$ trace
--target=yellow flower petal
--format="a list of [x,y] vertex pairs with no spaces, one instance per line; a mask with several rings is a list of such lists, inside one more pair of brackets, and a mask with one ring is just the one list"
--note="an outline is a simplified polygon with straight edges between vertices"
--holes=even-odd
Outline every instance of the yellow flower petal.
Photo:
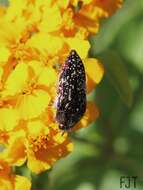
[[10,55],[10,53],[9,49],[3,46],[1,46],[0,49],[0,64],[7,62]]
[[16,66],[15,70],[12,71],[7,80],[5,85],[5,89],[3,93],[4,96],[10,95],[12,96],[17,94],[18,93],[22,92],[22,91],[26,85],[28,78],[28,66],[26,64],[22,63],[21,63]]
[[86,72],[95,83],[98,84],[101,80],[103,76],[104,72],[104,68],[103,67],[99,61],[93,58],[89,58],[85,59],[85,60],[84,64]]
[[73,143],[69,143],[67,146],[67,150],[70,152],[72,152],[74,148],[74,147]]
[[0,184],[1,190],[14,190],[14,187],[12,183],[9,179],[1,178],[0,180]]
[[66,133],[63,135],[59,133],[58,133],[52,138],[59,144],[60,144],[64,142],[66,137],[67,137],[67,134]]
[[17,0],[12,1],[14,0],[9,0],[10,7],[9,5],[7,9],[6,19],[11,21],[17,17],[20,17],[24,8],[26,7],[26,0],[21,1]]
[[4,149],[3,154],[5,156],[5,160],[9,163],[16,166],[21,166],[26,160],[26,156],[25,139],[25,132],[23,130],[19,130],[21,131],[18,131],[11,133],[11,135],[8,141],[8,145],[6,149]]
[[81,58],[83,59],[87,57],[90,46],[89,42],[87,40],[83,40],[79,38],[67,38],[66,41],[70,48],[76,50]]
[[47,5],[43,15],[43,19],[39,26],[39,30],[42,32],[52,32],[58,30],[60,26],[62,21],[60,11],[58,7],[56,6],[48,7]]
[[7,130],[5,131],[10,131],[15,128],[18,123],[19,119],[18,111],[17,113],[16,109],[8,108],[1,108],[0,111],[0,129]]
[[49,87],[49,86],[54,85],[56,85],[57,77],[57,75],[54,69],[49,67],[48,67],[44,69],[43,70],[40,75],[38,79],[38,83],[41,84],[42,84]]
[[30,39],[29,40],[27,43],[27,45],[31,46],[37,49],[43,54],[47,53],[51,55],[53,55],[57,54],[59,50],[61,50],[63,46],[63,42],[62,38],[50,35],[43,33],[39,33],[41,34],[36,34]]
[[30,170],[35,173],[38,174],[42,172],[51,168],[51,166],[45,161],[43,161],[39,159],[40,160],[36,159],[36,158],[33,152],[32,151],[30,152],[29,150],[28,157],[27,165]]
[[32,61],[27,64],[34,70],[34,71],[37,78],[37,83],[40,85],[44,85],[48,87],[52,86],[50,85],[55,85],[57,80],[57,74],[54,69],[50,66],[44,66],[41,62],[37,61]]
[[26,119],[30,119],[38,116],[47,108],[50,101],[50,97],[48,93],[42,90],[36,90],[32,93],[34,94],[29,95],[25,95],[20,98],[19,99],[17,105],[17,109],[19,112],[21,118]]
[[98,84],[101,80],[103,76],[104,72],[104,68],[103,67],[99,62],[99,61],[93,58],[88,58],[84,60],[85,72],[86,70],[87,78],[87,92],[89,92],[95,88],[96,84]]
[[[21,32],[24,30],[25,26],[24,20],[20,17],[16,22],[11,22],[5,19],[7,18],[3,17],[1,18],[0,19],[0,44],[5,46],[9,47],[13,44],[17,42],[19,42],[20,36],[21,38]],[[15,29],[16,27],[16,31],[15,33]]]
[[60,8],[65,9],[67,8],[70,0],[55,0],[57,1],[53,0],[53,2],[57,3],[57,4]]
[[34,137],[40,135],[38,134],[43,133],[48,134],[49,132],[49,128],[44,125],[39,119],[38,121],[34,121],[28,122],[27,129],[28,127],[28,134]]
[[42,70],[43,72],[44,66],[40,61],[32,60],[33,61],[29,61],[28,64],[33,70],[36,76],[39,76],[41,72]]
[[15,178],[15,190],[21,190],[19,189],[26,190],[30,190],[31,188],[31,182],[28,180],[29,179],[23,176],[16,175]]

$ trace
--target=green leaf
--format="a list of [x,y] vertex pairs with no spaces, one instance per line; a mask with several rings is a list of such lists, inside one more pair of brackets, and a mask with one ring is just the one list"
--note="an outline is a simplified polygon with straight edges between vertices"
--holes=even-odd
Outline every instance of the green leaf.
[[38,189],[43,190],[48,190],[49,182],[49,177],[48,179],[49,173],[49,171],[44,171],[46,172],[42,172],[42,173],[37,175],[32,173],[31,175],[32,179],[32,190],[40,190]]
[[122,56],[132,64],[134,64],[137,69],[141,72],[143,72],[143,53],[143,24],[142,20],[143,18],[143,14],[141,15],[130,22],[126,23],[126,24],[121,30],[119,36],[118,34],[117,43],[118,49]]
[[21,175],[27,177],[30,181],[31,179],[31,171],[27,168],[26,164],[24,164],[20,167],[15,166],[13,169],[14,173],[18,175]]
[[[54,180],[53,186],[49,189],[56,190],[78,190],[85,189],[86,186],[86,190],[93,190],[97,188],[98,190],[98,187],[100,184],[105,171],[107,168],[108,167],[104,165],[106,164],[102,162],[102,159],[96,160],[96,158],[94,157],[86,157],[82,158],[71,167],[65,167],[63,164],[62,167],[61,172],[59,172],[60,174],[56,180]],[[64,173],[63,171],[64,168]],[[107,162],[107,159],[106,160]]]
[[107,50],[109,51],[107,51],[103,53],[98,57],[102,62],[104,64],[105,70],[105,75],[106,73],[112,83],[115,89],[116,89],[124,103],[129,107],[132,105],[133,95],[132,89],[130,84],[127,71],[121,59],[115,51]]

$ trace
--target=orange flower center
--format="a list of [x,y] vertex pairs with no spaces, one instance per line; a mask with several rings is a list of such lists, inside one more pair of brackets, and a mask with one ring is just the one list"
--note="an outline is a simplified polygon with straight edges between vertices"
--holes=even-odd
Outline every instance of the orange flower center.
[[0,131],[0,143],[3,143],[1,144],[6,143],[7,143],[8,139],[9,139],[9,135],[7,131],[1,130]]
[[29,140],[30,146],[34,152],[38,152],[39,150],[44,149],[46,150],[49,146],[49,136],[47,135],[41,135],[43,134],[40,135],[36,137],[31,137],[30,135]]
[[6,176],[10,176],[11,169],[10,168],[6,162],[2,160],[0,160],[0,176],[5,177]]

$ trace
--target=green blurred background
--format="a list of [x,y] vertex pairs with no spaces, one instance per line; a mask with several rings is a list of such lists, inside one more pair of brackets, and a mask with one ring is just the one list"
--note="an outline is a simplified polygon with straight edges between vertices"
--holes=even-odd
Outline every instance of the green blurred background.
[[[136,190],[143,190],[143,104],[143,0],[126,0],[122,8],[110,18],[101,22],[101,28],[97,36],[89,39],[92,45],[90,56],[98,58],[104,64],[105,70],[105,74],[102,81],[90,98],[94,99],[100,109],[100,116],[96,123],[92,123],[88,128],[82,129],[72,134],[71,138],[74,142],[75,146],[74,151],[67,157],[57,162],[50,172],[41,174],[40,177],[36,176],[33,176],[34,185],[32,189],[37,190],[43,189],[48,190],[120,190],[120,176],[138,176]],[[133,190],[133,185],[128,189]],[[6,2],[1,0],[0,2]]]
[[[101,21],[101,28],[98,35],[90,39],[92,46],[90,53],[90,56],[98,58],[104,64],[105,70],[105,74],[104,78],[97,88],[94,94],[94,98],[100,110],[101,114],[98,120],[87,128],[79,130],[73,134],[72,139],[74,140],[75,148],[72,154],[57,163],[49,174],[49,190],[120,190],[120,176],[138,176],[136,190],[143,190],[143,0],[126,0],[123,6],[115,15],[109,19]],[[131,185],[130,190],[134,189],[133,185]]]

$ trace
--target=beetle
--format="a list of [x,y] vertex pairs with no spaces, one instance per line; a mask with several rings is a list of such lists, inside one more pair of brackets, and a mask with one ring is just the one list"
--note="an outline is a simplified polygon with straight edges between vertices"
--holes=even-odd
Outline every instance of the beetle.
[[86,110],[86,78],[85,69],[83,63],[81,59],[75,50],[71,50],[69,55],[63,64],[59,78],[57,91],[56,104],[56,120],[59,124],[59,129],[66,131],[74,127],[77,122],[82,118]]

